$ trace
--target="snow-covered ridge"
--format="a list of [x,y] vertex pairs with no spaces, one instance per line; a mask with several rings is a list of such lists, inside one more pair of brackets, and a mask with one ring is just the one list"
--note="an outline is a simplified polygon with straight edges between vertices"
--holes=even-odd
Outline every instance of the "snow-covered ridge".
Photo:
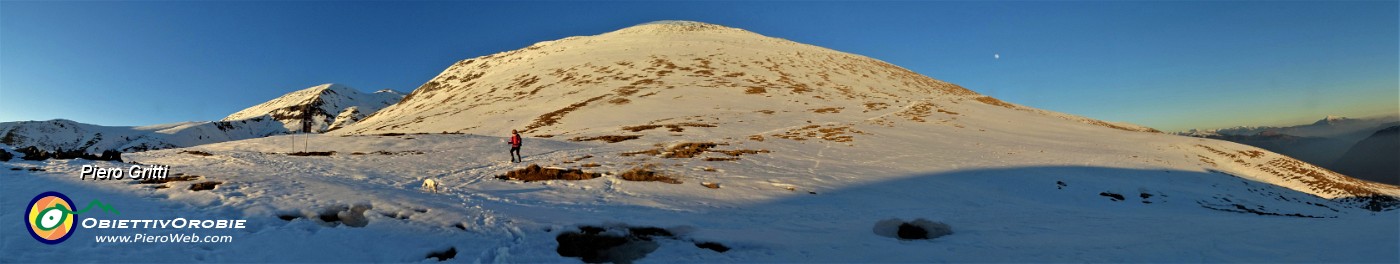
[[32,146],[40,150],[49,151],[66,151],[79,150],[94,154],[109,150],[128,152],[195,146],[204,144],[260,137],[288,132],[278,122],[261,117],[239,120],[203,122],[188,122],[132,127],[126,126],[101,126],[60,119],[45,121],[24,121],[0,123],[0,143],[17,148]]
[[389,89],[367,94],[342,85],[325,84],[289,93],[283,96],[232,114],[220,121],[186,122],[140,126],[100,126],[62,119],[43,121],[0,122],[0,143],[15,148],[33,147],[45,151],[65,151],[80,150],[93,154],[111,150],[122,152],[132,152],[159,149],[189,147],[212,143],[255,138],[302,131],[302,110],[306,108],[311,115],[304,116],[313,121],[312,132],[321,132],[351,124],[402,98],[403,94]]
[[[286,130],[295,131],[322,132],[353,123],[387,106],[398,102],[404,95],[396,91],[386,89],[368,94],[360,92],[356,89],[339,84],[327,83],[288,93],[279,97],[234,113],[223,119],[224,121],[239,120],[265,116],[283,123]],[[306,122],[309,122],[309,127],[303,127]]]

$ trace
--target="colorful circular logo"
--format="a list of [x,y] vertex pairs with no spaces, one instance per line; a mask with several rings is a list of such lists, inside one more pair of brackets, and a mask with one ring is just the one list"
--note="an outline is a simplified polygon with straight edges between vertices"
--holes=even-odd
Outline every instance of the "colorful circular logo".
[[47,244],[58,244],[71,237],[74,230],[74,220],[77,216],[73,213],[74,203],[66,196],[57,192],[50,191],[39,194],[29,203],[25,217],[25,221],[29,223],[29,233],[38,241]]

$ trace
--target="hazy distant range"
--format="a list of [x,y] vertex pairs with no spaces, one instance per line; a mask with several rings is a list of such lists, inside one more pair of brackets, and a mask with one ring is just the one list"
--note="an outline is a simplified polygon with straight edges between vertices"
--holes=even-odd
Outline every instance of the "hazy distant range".
[[1285,127],[1263,126],[1244,126],[1212,130],[1201,130],[1195,129],[1175,133],[1181,135],[1225,140],[1262,148],[1299,159],[1356,178],[1391,184],[1400,184],[1400,132],[1400,116],[1389,116],[1366,118],[1352,118],[1329,116],[1313,123]]

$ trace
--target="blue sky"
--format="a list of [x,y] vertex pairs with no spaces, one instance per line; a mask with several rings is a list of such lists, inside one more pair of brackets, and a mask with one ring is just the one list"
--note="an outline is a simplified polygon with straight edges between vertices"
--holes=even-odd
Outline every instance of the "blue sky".
[[873,57],[1010,102],[1113,121],[1126,121],[1171,131],[1190,128],[1301,123],[1332,115],[1361,116],[1400,113],[1400,8],[1395,1],[1357,2],[1097,2],[605,2],[197,2],[0,2],[0,121],[66,119],[105,125],[136,125],[216,119],[294,90],[332,81],[368,91],[390,88],[408,92],[458,60],[524,47],[535,42],[579,35],[592,35],[654,20],[694,20],[747,29],[757,33]]

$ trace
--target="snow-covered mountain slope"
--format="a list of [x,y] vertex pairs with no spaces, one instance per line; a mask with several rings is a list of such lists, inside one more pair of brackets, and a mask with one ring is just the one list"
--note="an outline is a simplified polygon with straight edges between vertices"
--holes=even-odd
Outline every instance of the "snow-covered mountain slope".
[[372,113],[397,102],[405,96],[401,93],[387,89],[367,94],[341,84],[327,83],[288,93],[272,100],[242,110],[225,117],[223,121],[241,120],[265,116],[283,123],[287,131],[304,131],[317,133],[339,128],[357,121]]
[[[1112,123],[1021,107],[978,94],[957,85],[936,80],[875,59],[761,35],[740,29],[696,22],[670,21],[639,25],[599,35],[540,42],[522,49],[459,61],[394,105],[341,132],[348,134],[368,134],[398,132],[461,132],[479,134],[499,134],[518,128],[535,135],[569,135],[686,118],[721,118],[723,123],[738,122],[732,119],[763,116],[767,119],[783,119],[824,109],[821,120],[857,121],[908,110],[955,104],[982,104],[1099,125],[1132,130],[1151,130],[1140,126]],[[739,135],[764,131],[733,131]]]
[[21,121],[0,123],[0,143],[17,148],[32,146],[45,151],[65,151],[80,150],[90,153],[99,153],[106,151],[132,152],[159,149],[194,146],[204,144],[260,137],[287,132],[280,123],[264,117],[243,120],[202,122],[186,122],[135,127],[119,126],[101,126],[60,119],[45,121]]
[[[695,22],[671,21],[643,24],[603,34],[541,42],[522,49],[460,61],[394,105],[333,134],[432,133],[447,131],[500,136],[515,128],[535,137],[582,139],[610,136],[641,136],[618,144],[632,145],[639,151],[682,142],[709,142],[772,150],[779,155],[792,144],[821,144],[831,146],[821,159],[857,159],[904,168],[903,173],[958,169],[946,161],[972,158],[1000,160],[998,153],[1046,152],[1049,157],[1074,156],[1081,165],[1117,166],[1119,159],[1163,160],[1161,167],[1193,171],[1217,170],[1253,180],[1275,184],[1327,198],[1366,196],[1378,193],[1399,194],[1394,186],[1365,183],[1291,158],[1255,148],[1215,140],[1186,140],[1139,126],[1095,120],[1011,104],[871,58],[765,36],[740,29]],[[857,150],[887,150],[911,144],[921,148],[885,153],[905,159],[892,160],[879,156],[844,156]],[[1005,166],[1042,165],[1066,162],[1029,159],[1030,165],[1007,162]],[[1180,156],[1190,160],[1166,163]]]

